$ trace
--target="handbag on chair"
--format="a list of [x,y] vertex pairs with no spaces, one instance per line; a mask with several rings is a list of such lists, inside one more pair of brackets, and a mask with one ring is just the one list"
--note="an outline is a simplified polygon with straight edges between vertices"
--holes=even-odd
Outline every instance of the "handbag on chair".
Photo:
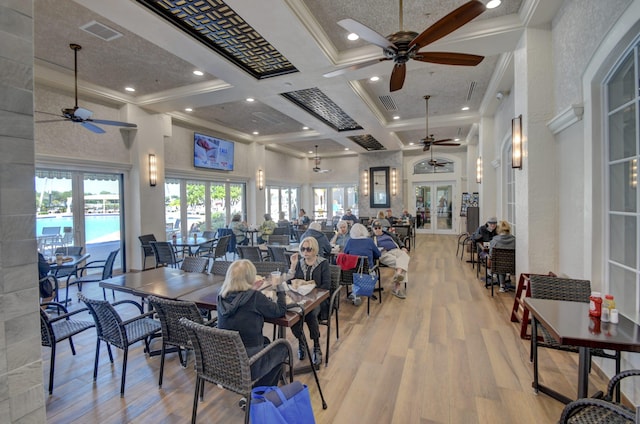
[[361,260],[357,273],[353,273],[353,292],[355,296],[364,296],[368,297],[372,296],[376,284],[378,280],[377,274],[373,273],[363,273],[363,263]]
[[251,395],[250,410],[250,418],[252,424],[314,424],[315,420],[312,409],[308,387],[297,381],[291,383],[281,387],[273,386],[261,386],[253,388]]

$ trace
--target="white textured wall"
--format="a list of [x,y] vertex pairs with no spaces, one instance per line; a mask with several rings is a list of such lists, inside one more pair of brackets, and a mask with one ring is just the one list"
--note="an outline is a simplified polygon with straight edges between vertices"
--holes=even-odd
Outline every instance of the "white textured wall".
[[604,35],[615,23],[622,12],[633,0],[565,0],[552,23],[552,40],[554,69],[553,73],[555,98],[554,102],[555,108],[554,113],[558,113],[572,104],[578,104],[582,102],[582,96],[581,77],[595,50],[601,41]]
[[35,231],[33,96],[33,6],[32,1],[2,1],[0,7],[0,134],[0,311],[0,419],[4,423],[46,423],[39,324]]

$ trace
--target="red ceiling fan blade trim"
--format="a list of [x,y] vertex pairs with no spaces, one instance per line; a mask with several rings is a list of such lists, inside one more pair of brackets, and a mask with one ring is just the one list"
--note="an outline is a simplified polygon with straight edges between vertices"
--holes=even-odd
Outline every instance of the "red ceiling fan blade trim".
[[405,63],[399,63],[401,64],[396,63],[393,69],[390,80],[390,90],[391,92],[399,90],[403,87],[404,82],[406,74],[406,67]]
[[416,37],[409,43],[408,48],[414,47],[419,50],[419,49],[440,39],[461,27],[478,16],[486,10],[484,4],[477,0],[472,0],[451,12],[432,25]]
[[475,66],[482,62],[484,56],[469,54],[446,52],[421,52],[413,56],[413,59],[419,61],[433,63],[458,66]]

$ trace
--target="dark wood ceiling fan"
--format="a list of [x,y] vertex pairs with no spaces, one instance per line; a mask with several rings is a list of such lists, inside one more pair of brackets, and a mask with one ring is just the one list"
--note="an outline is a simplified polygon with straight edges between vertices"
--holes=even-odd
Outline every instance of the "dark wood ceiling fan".
[[403,14],[402,0],[399,0],[400,6],[400,30],[385,37],[363,24],[353,19],[345,19],[338,22],[340,26],[369,42],[382,48],[385,57],[371,60],[325,74],[324,77],[333,77],[349,71],[372,65],[387,60],[393,60],[394,65],[390,79],[390,92],[396,91],[402,88],[406,74],[406,61],[413,60],[447,65],[468,66],[476,66],[485,58],[482,56],[450,52],[419,52],[420,49],[444,37],[474,19],[486,10],[484,4],[477,0],[471,0],[448,14],[419,34],[412,31],[404,31],[402,22]]
[[78,73],[77,58],[78,52],[82,47],[78,44],[73,43],[69,46],[74,52],[74,79],[75,105],[70,108],[61,108],[62,115],[46,112],[36,111],[37,113],[56,116],[59,119],[43,120],[36,121],[36,123],[45,123],[67,121],[79,123],[85,128],[97,134],[105,133],[105,130],[94,124],[108,125],[132,128],[137,128],[136,124],[124,122],[98,119],[92,119],[93,112],[87,109],[78,106]]
[[445,139],[435,140],[433,134],[429,134],[428,118],[429,114],[428,107],[428,102],[431,95],[425,95],[424,97],[426,105],[426,111],[425,115],[426,125],[425,127],[427,136],[420,141],[423,143],[423,151],[429,151],[432,145],[451,146],[460,146],[460,143],[454,142],[449,138]]

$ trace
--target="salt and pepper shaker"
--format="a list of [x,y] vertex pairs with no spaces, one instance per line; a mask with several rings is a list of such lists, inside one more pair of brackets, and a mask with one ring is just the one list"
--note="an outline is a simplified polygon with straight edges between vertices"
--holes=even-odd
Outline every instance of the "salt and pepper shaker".
[[610,322],[613,324],[617,324],[619,321],[619,313],[617,309],[612,309],[610,312]]

